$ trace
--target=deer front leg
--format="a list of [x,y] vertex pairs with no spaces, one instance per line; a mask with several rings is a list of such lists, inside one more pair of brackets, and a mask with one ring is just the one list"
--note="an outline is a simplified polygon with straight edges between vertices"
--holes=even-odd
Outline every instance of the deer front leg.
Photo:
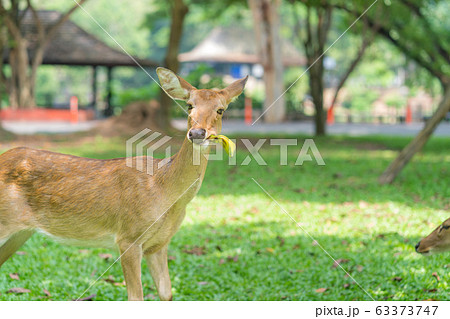
[[168,244],[161,249],[154,253],[144,253],[144,257],[146,258],[147,264],[159,295],[161,301],[172,301],[171,283],[169,275],[168,262],[167,258],[167,254]]
[[0,248],[0,266],[18,250],[33,234],[36,231],[32,230],[22,230],[12,235]]
[[143,293],[141,281],[141,271],[142,249],[140,245],[132,244],[128,242],[120,242],[118,244],[121,256],[121,263],[127,288],[128,300],[143,300]]

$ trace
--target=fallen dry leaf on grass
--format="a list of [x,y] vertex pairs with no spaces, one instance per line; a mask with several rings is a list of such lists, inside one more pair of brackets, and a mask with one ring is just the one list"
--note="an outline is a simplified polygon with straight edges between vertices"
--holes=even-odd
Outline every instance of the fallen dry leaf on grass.
[[49,296],[50,298],[51,294],[48,290],[44,289],[43,292],[48,298]]
[[102,279],[104,281],[112,284],[116,283],[116,282],[112,275],[110,275],[106,278]]
[[369,207],[367,206],[369,206],[367,202],[363,201],[359,201],[358,206],[360,207],[358,208],[364,209]]
[[153,294],[149,294],[145,296],[144,299],[156,300],[156,296]]
[[341,178],[343,176],[342,173],[338,172],[335,173],[331,176],[335,179]]
[[424,292],[428,292],[432,293],[437,291],[437,289],[435,288],[431,289],[423,289]]
[[10,273],[9,275],[11,279],[16,280],[20,280],[20,278],[18,273]]
[[436,273],[438,272],[434,272],[433,271],[432,276],[435,277],[438,282],[440,281],[440,278],[438,274]]
[[93,298],[97,297],[96,296],[96,294],[92,294],[92,295],[82,298],[77,300],[78,299],[74,299],[74,301],[93,301]]
[[112,258],[112,254],[106,253],[101,253],[99,254],[98,255],[98,256],[106,261]]
[[279,240],[280,244],[279,242],[280,247],[284,246],[285,242],[285,239],[280,236],[277,236],[276,239]]
[[186,248],[183,252],[188,254],[192,254],[197,256],[204,255],[206,254],[206,250],[204,246],[194,246],[193,248],[189,249]]
[[335,268],[339,266],[340,264],[347,263],[351,260],[347,259],[342,259],[340,258],[333,262],[332,268]]
[[318,288],[320,289],[316,289],[315,292],[319,293],[323,293],[328,289],[326,288]]
[[24,251],[17,251],[16,254],[19,255],[25,255],[28,254]]
[[358,272],[362,272],[364,268],[362,265],[358,265],[357,264],[356,269]]
[[12,288],[7,291],[7,293],[13,293],[18,294],[24,293],[28,293],[32,292],[28,289],[27,289],[20,287],[14,287],[16,288]]
[[126,282],[124,281],[120,282],[116,282],[112,285],[117,286],[126,286]]
[[273,254],[274,253],[274,249],[270,247],[268,247],[267,246],[266,251]]

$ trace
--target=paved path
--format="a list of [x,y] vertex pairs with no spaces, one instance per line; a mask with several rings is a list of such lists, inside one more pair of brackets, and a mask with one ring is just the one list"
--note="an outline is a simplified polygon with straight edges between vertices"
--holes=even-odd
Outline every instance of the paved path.
[[59,122],[55,121],[47,122],[32,121],[34,122],[20,121],[2,121],[3,128],[17,134],[29,135],[39,133],[71,133],[79,131],[86,131],[96,126],[99,121],[82,122],[74,124],[67,122]]
[[[385,124],[335,124],[327,127],[327,134],[334,135],[348,135],[353,136],[376,135],[414,136],[423,128],[424,123],[414,123],[410,124],[393,124],[389,125]],[[232,133],[287,133],[294,134],[298,133],[303,134],[313,135],[314,131],[314,124],[310,122],[290,122],[279,124],[272,124],[257,122],[254,126],[246,125],[243,121],[233,120],[228,120],[223,122],[223,126],[222,133]],[[450,123],[446,122],[442,122],[438,127],[434,133],[435,136],[446,136],[450,137]],[[186,128],[186,120],[174,120],[173,125],[181,130]]]
[[[424,123],[414,123],[410,124],[394,124],[390,125],[382,124],[335,124],[327,127],[328,134],[335,135],[349,135],[353,136],[376,135],[415,136],[422,128]],[[307,122],[290,122],[279,124],[270,124],[259,122],[252,126],[238,120],[226,120],[223,124],[223,133],[274,133],[305,134],[312,135],[314,131],[314,127],[313,123]],[[53,133],[70,133],[78,131],[86,131],[96,126],[99,121],[82,122],[75,124],[64,122],[21,122],[3,121],[2,124],[4,128],[18,134]],[[442,122],[435,131],[434,136],[445,136],[450,137],[450,123],[446,122]],[[180,130],[186,129],[186,119],[178,119],[173,121],[173,125]]]

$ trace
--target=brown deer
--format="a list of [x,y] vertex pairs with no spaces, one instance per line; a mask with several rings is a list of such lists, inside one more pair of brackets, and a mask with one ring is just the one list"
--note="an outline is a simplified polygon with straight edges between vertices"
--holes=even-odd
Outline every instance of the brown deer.
[[[162,87],[168,95],[175,99],[186,101],[189,113],[187,135],[178,153],[171,157],[167,164],[158,168],[150,175],[127,166],[125,158],[102,160],[84,158],[22,147],[9,150],[0,156],[0,266],[22,246],[36,230],[62,240],[82,244],[118,247],[129,300],[144,300],[141,279],[141,258],[146,258],[149,269],[161,300],[171,300],[172,296],[167,257],[168,244],[184,219],[186,206],[194,197],[201,186],[207,164],[208,138],[221,132],[222,115],[232,100],[241,94],[247,81],[247,77],[236,81],[223,90],[197,89],[168,69],[158,67],[157,72]],[[203,153],[198,164],[193,161],[194,146]],[[160,160],[141,156],[138,161],[152,161],[154,168]]]
[[445,221],[431,233],[426,237],[419,241],[415,247],[416,251],[421,254],[427,255],[429,254],[450,251],[450,218]]

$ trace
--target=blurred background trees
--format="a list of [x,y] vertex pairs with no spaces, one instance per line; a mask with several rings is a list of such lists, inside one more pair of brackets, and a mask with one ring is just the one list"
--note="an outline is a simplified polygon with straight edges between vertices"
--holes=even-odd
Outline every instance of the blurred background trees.
[[[253,100],[254,119],[265,112],[261,121],[278,122],[285,120],[314,120],[316,136],[326,134],[326,125],[335,122],[357,121],[381,123],[403,121],[411,99],[423,99],[415,107],[415,121],[428,120],[424,130],[401,154],[380,179],[381,182],[390,182],[415,153],[420,150],[449,109],[448,93],[450,84],[449,50],[450,8],[448,1],[412,0],[379,0],[375,2],[330,0],[244,0],[206,1],[202,0],[138,1],[131,6],[124,2],[112,2],[105,0],[87,1],[85,5],[90,14],[111,36],[107,35],[89,16],[64,1],[36,0],[2,0],[0,8],[0,46],[2,52],[8,52],[11,63],[4,64],[5,54],[0,61],[0,101],[2,106],[23,107],[50,107],[67,103],[71,95],[77,95],[81,105],[89,105],[92,96],[85,80],[90,71],[83,67],[39,66],[45,47],[58,25],[70,16],[72,21],[108,45],[120,51],[112,37],[132,55],[152,59],[194,81],[198,87],[223,86],[235,78],[251,74],[245,95]],[[184,112],[162,93],[159,87],[140,69],[117,67],[114,71],[112,104],[114,113],[119,114],[124,106],[134,101],[156,99],[161,103],[157,119],[161,128],[169,128],[172,117],[184,116]],[[57,10],[64,13],[54,29],[43,30],[36,21],[36,26],[39,30],[38,49],[31,60],[20,30],[20,18],[26,8],[34,17],[36,10]],[[215,46],[224,45],[229,53],[217,60],[179,60],[183,54],[195,51],[218,27],[223,34],[233,34],[226,30],[241,30],[241,37],[216,39]],[[105,104],[107,70],[98,69],[99,94],[96,98],[100,105]],[[226,116],[242,117],[245,99],[241,97]],[[244,34],[252,34],[247,48],[237,41],[246,38]],[[299,60],[294,62],[292,56],[285,58],[289,50]],[[156,79],[153,68],[146,71]],[[215,53],[216,48],[211,47],[209,52]]]

